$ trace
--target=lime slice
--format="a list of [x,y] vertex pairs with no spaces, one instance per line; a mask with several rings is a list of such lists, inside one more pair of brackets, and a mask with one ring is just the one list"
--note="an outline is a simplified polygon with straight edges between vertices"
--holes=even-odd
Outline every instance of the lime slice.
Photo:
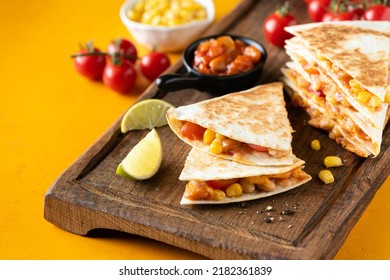
[[138,180],[142,180],[150,178],[157,173],[162,161],[162,145],[161,140],[156,130],[152,129],[128,154],[119,165],[116,171],[117,174],[124,177],[133,179]]
[[164,101],[159,99],[148,99],[139,102],[133,105],[125,114],[122,119],[121,124],[121,129],[122,133],[132,130],[137,130],[150,129],[163,126],[167,124],[166,115],[167,110],[174,106]]

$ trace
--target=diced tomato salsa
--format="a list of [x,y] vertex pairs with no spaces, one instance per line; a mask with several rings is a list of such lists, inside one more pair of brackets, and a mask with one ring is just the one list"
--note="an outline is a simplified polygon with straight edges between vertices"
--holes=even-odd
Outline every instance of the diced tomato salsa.
[[255,46],[247,45],[242,41],[237,39],[235,41],[231,36],[224,35],[200,43],[194,53],[193,67],[201,73],[211,75],[231,75],[241,73],[251,69],[260,61],[262,54]]

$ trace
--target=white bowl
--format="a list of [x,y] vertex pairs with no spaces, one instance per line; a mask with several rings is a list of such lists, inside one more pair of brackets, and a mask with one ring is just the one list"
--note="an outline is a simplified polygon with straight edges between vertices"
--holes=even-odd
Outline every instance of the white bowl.
[[120,17],[123,23],[132,35],[134,39],[145,47],[149,49],[155,48],[160,51],[169,52],[182,51],[188,44],[197,39],[202,32],[213,22],[215,15],[215,9],[213,0],[195,0],[206,8],[207,12],[207,19],[173,27],[153,26],[133,21],[128,18],[126,14],[127,10],[132,8],[137,1],[138,0],[128,0],[123,3],[120,9]]

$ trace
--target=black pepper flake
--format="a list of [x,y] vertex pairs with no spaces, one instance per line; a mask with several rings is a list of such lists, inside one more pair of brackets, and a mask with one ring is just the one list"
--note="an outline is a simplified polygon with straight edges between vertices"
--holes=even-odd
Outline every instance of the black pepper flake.
[[273,217],[265,217],[264,220],[266,223],[272,223],[274,219]]
[[248,203],[244,202],[242,202],[239,206],[239,207],[246,208],[248,205]]
[[296,212],[290,209],[286,209],[282,211],[281,214],[284,215],[290,215],[288,216],[293,215],[296,214],[294,213]]

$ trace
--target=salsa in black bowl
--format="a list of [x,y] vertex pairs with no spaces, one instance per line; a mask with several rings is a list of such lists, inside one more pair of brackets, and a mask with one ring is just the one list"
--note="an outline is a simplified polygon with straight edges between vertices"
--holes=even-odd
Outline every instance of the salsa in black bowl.
[[[187,88],[193,88],[219,95],[247,89],[253,86],[260,79],[267,57],[267,53],[262,44],[250,38],[237,35],[221,34],[217,35],[204,37],[193,42],[186,48],[183,54],[182,60],[185,67],[186,73],[182,74],[169,74],[163,75],[157,78],[156,83],[159,89],[163,91],[174,91]],[[224,53],[218,49],[218,44],[224,44]],[[234,47],[231,42],[235,43]],[[226,58],[227,55],[232,57]],[[216,47],[215,49],[210,49]],[[231,48],[236,47],[236,49]]]

